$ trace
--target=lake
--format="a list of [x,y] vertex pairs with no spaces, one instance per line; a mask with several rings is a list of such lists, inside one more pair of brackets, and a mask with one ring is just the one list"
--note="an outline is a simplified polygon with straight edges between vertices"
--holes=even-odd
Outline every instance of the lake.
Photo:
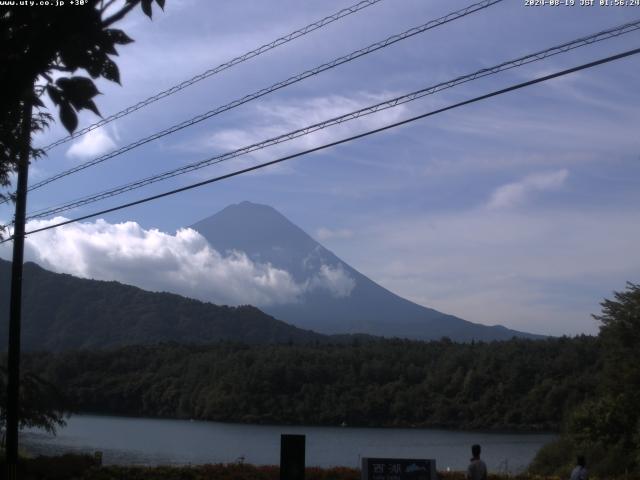
[[553,434],[487,433],[428,429],[324,427],[246,425],[199,421],[148,419],[87,415],[75,415],[68,419],[67,427],[58,430],[57,436],[52,436],[37,430],[27,430],[21,434],[21,447],[34,454],[52,455],[67,452],[88,452],[103,451],[103,464],[176,465],[214,463],[226,463],[240,461],[257,465],[279,464],[280,435],[284,433],[306,434],[306,465],[325,467],[336,466],[359,467],[362,456],[377,457],[434,458],[438,469],[466,470],[470,454],[470,446],[476,442],[482,445],[482,456],[491,471],[518,473],[529,463],[541,446],[555,438]]

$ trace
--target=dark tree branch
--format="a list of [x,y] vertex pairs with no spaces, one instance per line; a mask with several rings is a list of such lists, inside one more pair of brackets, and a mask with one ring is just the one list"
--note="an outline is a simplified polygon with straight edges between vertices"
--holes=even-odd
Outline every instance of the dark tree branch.
[[125,17],[137,4],[138,2],[133,3],[129,3],[119,11],[107,18],[103,22],[103,27],[109,27],[109,26]]
[[109,0],[105,5],[103,0],[102,4],[101,9],[101,14],[105,12],[116,0]]

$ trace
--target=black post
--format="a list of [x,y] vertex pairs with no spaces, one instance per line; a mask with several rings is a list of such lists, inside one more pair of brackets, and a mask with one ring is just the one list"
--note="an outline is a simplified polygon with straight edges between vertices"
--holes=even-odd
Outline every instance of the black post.
[[304,480],[305,476],[305,435],[281,434],[281,441],[280,466],[280,480]]
[[20,340],[21,318],[22,283],[25,222],[29,160],[30,152],[32,104],[32,90],[26,93],[23,106],[22,125],[20,137],[21,147],[17,164],[17,178],[16,205],[14,221],[12,270],[11,286],[8,361],[6,447],[7,476],[8,480],[17,480],[19,408],[20,372]]

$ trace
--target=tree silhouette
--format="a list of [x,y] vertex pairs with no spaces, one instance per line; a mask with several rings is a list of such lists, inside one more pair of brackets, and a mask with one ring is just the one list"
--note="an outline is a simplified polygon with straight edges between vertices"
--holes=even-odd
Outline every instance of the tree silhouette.
[[[126,0],[123,4],[114,0],[78,0],[65,6],[25,5],[0,6],[0,131],[0,185],[6,187],[10,185],[10,173],[17,172],[15,200],[16,207],[13,225],[13,254],[9,333],[6,416],[7,446],[7,478],[15,480],[17,473],[19,415],[24,412],[20,402],[20,330],[26,199],[29,160],[43,154],[30,146],[33,132],[46,127],[53,117],[44,110],[45,106],[41,99],[45,92],[57,107],[60,120],[69,133],[77,128],[77,112],[85,108],[100,115],[93,98],[99,93],[92,79],[101,78],[120,83],[119,69],[111,57],[117,55],[116,45],[123,45],[133,41],[123,31],[111,27],[139,5],[147,16],[152,17],[152,0]],[[89,77],[74,74],[79,70],[87,72]],[[155,0],[161,9],[165,0]]]
[[[101,77],[114,82],[120,82],[119,70],[113,58],[118,54],[116,47],[133,41],[125,32],[112,26],[139,5],[147,16],[151,18],[153,0],[127,0],[123,5],[112,0],[84,0],[82,5],[70,5],[63,7],[0,6],[0,185],[6,187],[10,184],[10,173],[15,170],[21,147],[21,133],[26,125],[23,106],[28,100],[36,109],[29,126],[32,133],[43,128],[54,118],[44,110],[42,96],[46,94],[57,108],[60,121],[70,133],[77,128],[77,112],[86,109],[100,115],[93,98],[100,93],[92,80]],[[31,150],[31,158],[41,155],[41,151]],[[158,6],[164,8],[165,0],[155,0]],[[90,76],[76,75],[76,71],[84,71]]]
[[592,374],[596,387],[589,397],[567,415],[565,430],[557,441],[542,449],[534,462],[533,474],[553,473],[566,475],[570,470],[571,462],[577,453],[585,455],[590,469],[595,474],[610,476],[640,474],[640,414],[638,408],[640,401],[640,364],[637,359],[640,348],[640,285],[629,282],[625,291],[614,292],[614,299],[606,299],[601,303],[602,313],[593,317],[600,322],[599,347],[601,354],[598,371]]
[[[55,433],[56,428],[65,425],[64,415],[69,411],[69,402],[56,386],[31,372],[27,372],[22,378],[20,395],[21,399],[19,420],[20,426],[30,428],[34,427],[42,429],[50,433]],[[0,397],[0,430],[4,431],[6,423],[6,394]],[[5,366],[0,366],[0,392],[6,392],[7,376],[7,370]],[[4,434],[0,443],[4,446]]]

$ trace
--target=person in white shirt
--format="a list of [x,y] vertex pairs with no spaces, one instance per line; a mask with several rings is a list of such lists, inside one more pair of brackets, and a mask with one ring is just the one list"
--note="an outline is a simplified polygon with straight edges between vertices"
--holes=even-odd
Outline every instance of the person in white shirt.
[[585,458],[582,454],[577,457],[577,464],[575,468],[571,472],[570,480],[588,480],[588,472],[586,468],[586,463]]
[[[472,457],[469,464],[466,475],[467,480],[487,480],[487,468],[485,462],[480,459],[481,448],[479,444],[472,445]],[[573,478],[570,480],[574,480]]]

